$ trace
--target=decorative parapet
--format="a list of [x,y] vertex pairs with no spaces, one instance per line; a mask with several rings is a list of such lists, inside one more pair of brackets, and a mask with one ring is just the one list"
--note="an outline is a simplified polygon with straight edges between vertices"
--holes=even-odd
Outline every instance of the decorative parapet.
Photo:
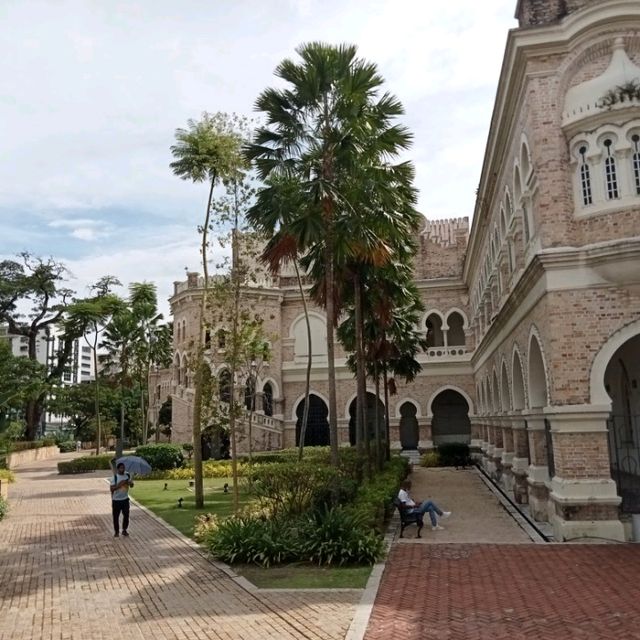
[[462,240],[465,247],[467,242],[469,233],[469,217],[462,217],[456,218],[437,220],[427,220],[422,235],[430,241],[440,246],[445,247],[457,246]]

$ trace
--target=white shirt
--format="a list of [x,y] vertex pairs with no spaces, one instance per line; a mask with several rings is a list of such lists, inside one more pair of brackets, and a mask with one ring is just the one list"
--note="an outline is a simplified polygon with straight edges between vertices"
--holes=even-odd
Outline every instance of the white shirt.
[[[112,500],[116,501],[120,500],[124,500],[128,499],[129,485],[124,485],[112,493]],[[124,480],[130,480],[130,475],[127,473],[123,474],[125,475],[117,474],[111,477],[110,485],[114,486]]]
[[412,500],[407,491],[401,488],[398,494],[398,498],[400,502],[405,504],[409,507],[415,507],[416,503]]

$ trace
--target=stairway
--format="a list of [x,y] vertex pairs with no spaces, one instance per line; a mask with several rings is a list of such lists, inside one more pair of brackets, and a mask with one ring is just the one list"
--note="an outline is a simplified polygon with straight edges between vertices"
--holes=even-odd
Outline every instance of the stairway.
[[419,451],[416,449],[405,449],[400,452],[400,455],[408,459],[411,465],[420,466],[420,460],[421,456]]

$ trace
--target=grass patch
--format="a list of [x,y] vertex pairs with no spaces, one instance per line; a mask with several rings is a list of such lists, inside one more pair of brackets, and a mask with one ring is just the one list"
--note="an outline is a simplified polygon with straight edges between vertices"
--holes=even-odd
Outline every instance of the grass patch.
[[242,565],[233,567],[236,572],[260,588],[277,588],[288,589],[311,588],[323,589],[338,588],[346,588],[363,589],[373,568],[369,566],[322,567],[311,565],[292,565],[263,568],[252,565]]
[[[188,480],[147,480],[137,479],[131,493],[132,497],[188,537],[193,538],[195,517],[202,514],[211,513],[224,517],[233,514],[233,496],[231,492],[231,478],[216,478],[204,480],[204,508],[196,509],[193,487],[189,487]],[[244,505],[248,498],[241,488],[240,493],[240,504]],[[230,491],[226,495],[223,491],[223,486],[226,481],[230,486]],[[183,498],[182,508],[178,508],[178,498]],[[163,490],[166,482],[168,490]]]

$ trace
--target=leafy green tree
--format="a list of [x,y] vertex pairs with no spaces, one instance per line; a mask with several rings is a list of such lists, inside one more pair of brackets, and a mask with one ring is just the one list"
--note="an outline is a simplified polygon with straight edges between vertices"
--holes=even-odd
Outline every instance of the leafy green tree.
[[[25,437],[30,440],[35,438],[41,421],[49,388],[60,380],[69,363],[75,341],[86,333],[87,326],[81,323],[67,322],[69,315],[82,308],[83,301],[75,299],[75,292],[64,285],[67,275],[67,269],[63,264],[51,258],[45,260],[25,252],[19,254],[20,260],[5,260],[0,262],[0,322],[7,324],[10,333],[26,337],[28,342],[28,358],[35,362],[37,358],[37,344],[38,336],[50,334],[54,328],[62,328],[60,347],[55,354],[51,354],[47,369],[44,385],[38,395],[27,397],[25,408],[26,431]],[[27,306],[28,312],[21,312]]]
[[[407,130],[393,121],[404,112],[401,103],[388,93],[379,94],[383,81],[375,65],[358,58],[356,47],[348,45],[335,46],[317,42],[301,45],[297,50],[302,62],[283,60],[274,73],[288,84],[284,89],[267,89],[257,98],[256,107],[266,115],[267,125],[258,129],[253,144],[248,147],[246,155],[254,161],[260,178],[266,180],[273,176],[284,176],[297,181],[301,207],[289,222],[286,232],[293,237],[299,251],[305,255],[302,263],[315,280],[314,297],[326,309],[331,457],[333,465],[338,465],[338,441],[336,397],[334,328],[341,310],[336,288],[339,267],[360,256],[363,244],[354,242],[353,223],[360,220],[359,227],[367,232],[374,216],[390,216],[399,209],[406,218],[414,215],[415,191],[412,186],[413,168],[409,163],[391,164],[390,160],[409,147],[411,136]],[[384,238],[369,234],[363,238],[375,257],[387,251]]]
[[46,386],[46,367],[36,361],[24,357],[14,356],[8,341],[0,338],[0,433],[12,417],[20,412],[28,400],[38,398]]
[[97,427],[96,432],[96,456],[100,453],[103,436],[101,423],[100,400],[100,378],[98,364],[98,348],[100,336],[113,316],[122,308],[123,302],[118,296],[112,293],[112,288],[121,284],[118,280],[111,276],[104,276],[90,289],[94,295],[86,299],[75,302],[69,308],[64,322],[65,332],[74,335],[82,335],[92,351],[95,375],[95,418]]
[[174,174],[182,179],[198,183],[206,182],[210,185],[203,223],[199,228],[201,235],[201,255],[203,271],[203,295],[201,304],[198,342],[196,346],[194,374],[194,400],[193,427],[195,498],[196,506],[200,508],[204,503],[202,468],[202,450],[201,443],[202,421],[202,385],[206,363],[203,356],[206,305],[208,296],[209,278],[208,263],[209,231],[213,193],[218,182],[231,179],[244,164],[241,152],[242,139],[236,130],[232,119],[223,113],[212,114],[204,113],[199,121],[189,120],[186,129],[180,128],[175,132],[176,143],[170,147],[175,160],[169,164]]

